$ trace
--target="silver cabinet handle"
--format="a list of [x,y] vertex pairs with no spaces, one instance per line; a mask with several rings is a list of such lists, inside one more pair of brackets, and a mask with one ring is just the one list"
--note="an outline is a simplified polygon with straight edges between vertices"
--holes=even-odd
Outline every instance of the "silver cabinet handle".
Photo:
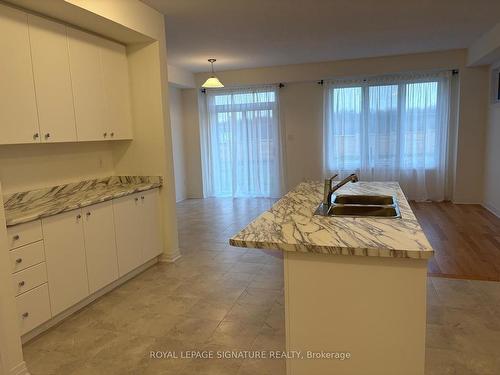
[[23,287],[25,285],[25,281],[21,281],[18,283],[19,287]]
[[21,237],[17,234],[13,236],[13,240],[19,240],[20,238]]
[[28,312],[24,312],[22,315],[23,318],[27,318],[29,315],[29,313]]
[[17,265],[18,264],[22,263],[23,259],[21,258],[17,258],[16,261]]

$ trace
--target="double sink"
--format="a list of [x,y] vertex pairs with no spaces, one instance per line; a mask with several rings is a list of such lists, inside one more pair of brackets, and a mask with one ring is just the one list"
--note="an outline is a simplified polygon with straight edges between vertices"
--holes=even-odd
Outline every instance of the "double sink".
[[332,202],[330,206],[323,204],[319,206],[315,213],[316,215],[340,217],[372,217],[395,218],[400,218],[401,214],[395,197],[386,195],[332,195]]

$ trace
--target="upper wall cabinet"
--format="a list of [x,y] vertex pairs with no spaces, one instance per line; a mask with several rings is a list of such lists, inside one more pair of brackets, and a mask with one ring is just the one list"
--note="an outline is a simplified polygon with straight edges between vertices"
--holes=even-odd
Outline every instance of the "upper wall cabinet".
[[73,89],[76,123],[78,140],[87,141],[103,140],[107,137],[106,130],[106,100],[102,75],[102,71],[100,53],[100,44],[101,40],[96,36],[71,28],[67,28],[69,46],[70,66]]
[[23,12],[0,4],[0,47],[4,54],[0,60],[0,144],[89,141],[132,139],[132,123],[128,69],[128,63],[125,46],[44,18]]
[[38,109],[40,136],[43,142],[56,142],[77,141],[76,129],[68,53],[68,46],[65,26],[37,16],[28,15],[29,30],[35,87]]
[[108,132],[108,137],[112,139],[132,139],[132,121],[130,101],[130,95],[128,73],[128,62],[126,54],[125,46],[105,39],[101,39],[101,57],[103,78],[107,109],[106,131]]
[[27,14],[0,4],[0,49],[2,53],[0,60],[0,144],[31,143],[39,140],[39,132],[30,49]]

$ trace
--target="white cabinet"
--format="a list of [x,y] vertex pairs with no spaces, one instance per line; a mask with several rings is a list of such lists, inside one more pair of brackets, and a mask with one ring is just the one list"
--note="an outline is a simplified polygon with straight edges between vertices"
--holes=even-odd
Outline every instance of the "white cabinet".
[[8,228],[12,282],[18,305],[19,320],[21,329],[24,334],[56,315],[71,307],[157,256],[163,251],[159,206],[160,202],[159,189],[153,189],[49,217]]
[[38,141],[38,121],[31,60],[27,17],[26,13],[17,10],[0,4],[0,49],[2,53],[0,61],[0,144],[30,143]]
[[111,140],[116,139],[132,139],[132,122],[129,87],[128,64],[125,46],[72,28],[67,28],[69,44],[70,67],[73,86],[77,135],[79,141]]
[[47,283],[41,285],[16,297],[17,308],[19,316],[19,325],[21,334],[25,334],[51,318],[51,312],[49,300],[49,295]]
[[140,200],[142,205],[140,214],[141,220],[141,229],[143,234],[142,239],[143,237],[143,262],[147,261],[162,253],[162,239],[160,223],[159,197],[159,193],[157,189],[146,191],[140,194],[141,198]]
[[32,61],[40,131],[40,138],[42,142],[58,142],[77,141],[71,79],[70,75],[68,51],[68,44],[65,26],[61,24],[30,14],[28,19]]
[[118,258],[119,271],[119,275],[123,276],[135,268],[142,264],[142,243],[141,222],[138,214],[140,206],[139,197],[138,193],[133,195],[124,197],[113,200],[113,206],[115,222],[116,241]]
[[50,296],[50,300],[53,316],[72,306],[89,295],[83,231],[83,223],[81,210],[76,210],[50,217],[42,219],[42,225],[44,238],[46,262]]
[[84,222],[84,233],[88,279],[90,294],[109,284],[118,278],[118,267],[112,202],[109,201],[87,207],[82,210]]
[[107,112],[107,129],[105,130],[109,139],[132,139],[132,123],[128,69],[128,63],[125,46],[105,39],[101,39],[101,56],[103,80],[104,88],[106,96]]
[[67,31],[69,46],[70,69],[72,82],[75,112],[77,135],[79,141],[88,141],[103,140],[106,127],[106,101],[102,77],[102,70],[100,56],[100,38],[85,32],[68,27]]
[[122,276],[147,261],[161,254],[163,246],[161,234],[159,206],[159,194],[158,189],[154,189],[148,191],[117,199],[113,201],[113,205],[115,220],[115,227],[119,269],[119,274]]
[[0,48],[4,53],[0,61],[0,144],[89,141],[132,139],[132,120],[127,56],[125,46],[89,33],[34,15],[0,4]]

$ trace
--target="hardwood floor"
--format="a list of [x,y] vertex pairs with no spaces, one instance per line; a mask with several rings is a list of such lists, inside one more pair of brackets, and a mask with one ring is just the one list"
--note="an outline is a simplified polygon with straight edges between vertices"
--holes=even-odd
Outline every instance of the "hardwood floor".
[[429,263],[428,273],[432,276],[466,279],[500,281],[500,219],[481,206],[477,205],[454,204],[449,202],[439,203],[421,203],[411,202],[412,208],[435,251],[435,256]]

